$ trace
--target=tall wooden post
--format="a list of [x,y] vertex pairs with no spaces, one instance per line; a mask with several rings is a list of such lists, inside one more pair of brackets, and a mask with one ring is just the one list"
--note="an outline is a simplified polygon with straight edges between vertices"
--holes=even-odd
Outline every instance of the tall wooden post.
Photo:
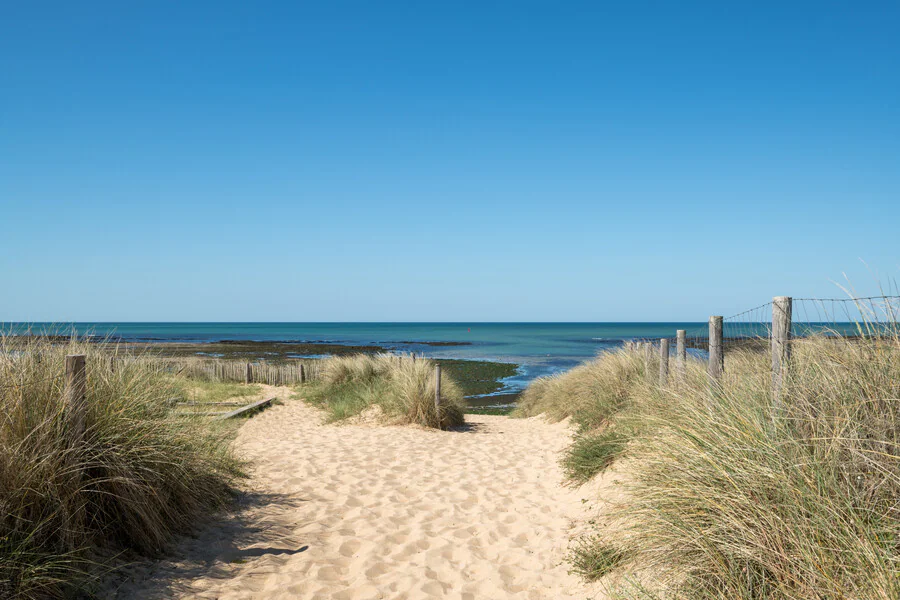
[[86,368],[86,355],[66,355],[65,360],[65,376],[64,401],[66,408],[69,412],[72,425],[75,436],[80,438],[84,434],[86,417],[86,391],[87,387]]
[[685,378],[686,370],[686,330],[681,329],[676,331],[676,374],[679,380],[683,380]]
[[438,425],[440,428],[441,416],[440,406],[441,404],[441,368],[439,364],[435,364],[435,409]]
[[780,296],[773,299],[771,344],[772,364],[772,393],[777,405],[779,403],[786,375],[790,365],[791,349],[792,297]]
[[723,316],[711,316],[709,319],[709,353],[708,374],[710,379],[715,382],[719,382],[724,372],[723,326]]
[[669,367],[669,338],[662,338],[660,341],[660,350],[659,354],[660,358],[659,379],[659,387],[666,387],[668,383]]
[[250,363],[248,362],[246,365],[246,370],[245,383],[249,385],[252,381],[252,368]]
[[305,372],[303,363],[299,363],[299,381],[302,385],[305,381]]

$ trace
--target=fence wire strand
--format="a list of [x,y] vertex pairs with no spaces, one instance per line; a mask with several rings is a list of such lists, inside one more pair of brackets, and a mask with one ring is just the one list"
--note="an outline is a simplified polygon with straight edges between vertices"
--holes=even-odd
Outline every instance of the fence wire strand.
[[[900,335],[900,295],[881,295],[875,296],[836,298],[792,298],[791,337],[798,338],[820,335],[851,337],[864,337],[876,335]],[[722,340],[725,351],[740,348],[766,348],[772,333],[772,311],[775,303],[770,301],[723,318]],[[685,331],[686,348],[707,351],[709,344],[709,325],[700,325]],[[635,342],[649,342],[658,344],[659,338],[635,338]],[[675,337],[669,337],[671,344]]]

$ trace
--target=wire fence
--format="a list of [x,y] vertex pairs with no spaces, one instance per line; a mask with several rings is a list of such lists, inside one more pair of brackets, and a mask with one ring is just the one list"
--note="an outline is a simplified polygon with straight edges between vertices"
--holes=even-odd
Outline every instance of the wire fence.
[[[790,321],[790,338],[799,339],[815,335],[838,336],[849,338],[894,335],[900,333],[900,295],[883,295],[853,298],[791,298],[792,310]],[[767,347],[772,336],[773,300],[722,319],[722,345],[726,351],[739,348],[762,349]],[[684,330],[685,347],[695,354],[708,352],[710,337],[710,326],[706,324]],[[659,338],[635,338],[634,342],[659,344]],[[670,351],[675,352],[676,337],[670,337]]]
[[674,353],[676,373],[683,373],[686,360],[692,355],[706,362],[711,394],[715,395],[726,369],[726,354],[739,348],[766,352],[771,356],[772,379],[771,390],[777,405],[791,368],[794,343],[816,336],[837,337],[846,340],[900,341],[900,327],[897,320],[900,315],[900,295],[882,295],[878,296],[847,298],[804,298],[776,297],[771,301],[727,317],[711,315],[708,325],[675,332],[675,344],[671,338],[642,339],[630,340],[626,345],[630,350],[639,352],[645,364],[644,373],[648,383],[658,384],[662,389],[668,385],[670,356]]

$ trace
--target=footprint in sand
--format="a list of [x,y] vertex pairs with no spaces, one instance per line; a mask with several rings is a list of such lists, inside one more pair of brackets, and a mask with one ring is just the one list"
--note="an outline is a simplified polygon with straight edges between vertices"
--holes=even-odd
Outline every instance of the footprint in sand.
[[[435,432],[413,427],[323,424],[322,413],[302,403],[289,400],[243,423],[236,439],[239,452],[253,463],[251,484],[256,495],[272,494],[273,501],[249,505],[240,515],[240,523],[215,522],[178,549],[180,557],[141,571],[107,597],[131,600],[174,598],[275,599],[459,598],[471,600],[603,598],[569,573],[565,561],[572,521],[581,517],[584,509],[578,492],[559,485],[562,479],[556,453],[572,440],[568,427],[533,419],[466,415],[475,426],[469,432]],[[257,548],[235,564],[209,558],[209,547]],[[286,532],[303,540],[308,551],[273,555],[267,549],[279,549]]]

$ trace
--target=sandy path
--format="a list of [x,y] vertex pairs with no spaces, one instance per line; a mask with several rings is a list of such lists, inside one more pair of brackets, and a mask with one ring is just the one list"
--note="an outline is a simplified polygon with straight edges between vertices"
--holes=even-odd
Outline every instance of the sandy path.
[[564,559],[574,519],[580,517],[582,493],[560,487],[559,452],[571,439],[565,424],[550,425],[541,420],[467,415],[469,430],[457,432],[428,431],[419,428],[360,425],[323,425],[320,412],[297,401],[287,401],[256,416],[243,426],[237,440],[239,451],[254,463],[244,509],[204,529],[198,536],[179,544],[174,559],[136,567],[114,597],[127,598],[419,598],[502,599],[583,598],[592,596],[576,577],[568,574]]

